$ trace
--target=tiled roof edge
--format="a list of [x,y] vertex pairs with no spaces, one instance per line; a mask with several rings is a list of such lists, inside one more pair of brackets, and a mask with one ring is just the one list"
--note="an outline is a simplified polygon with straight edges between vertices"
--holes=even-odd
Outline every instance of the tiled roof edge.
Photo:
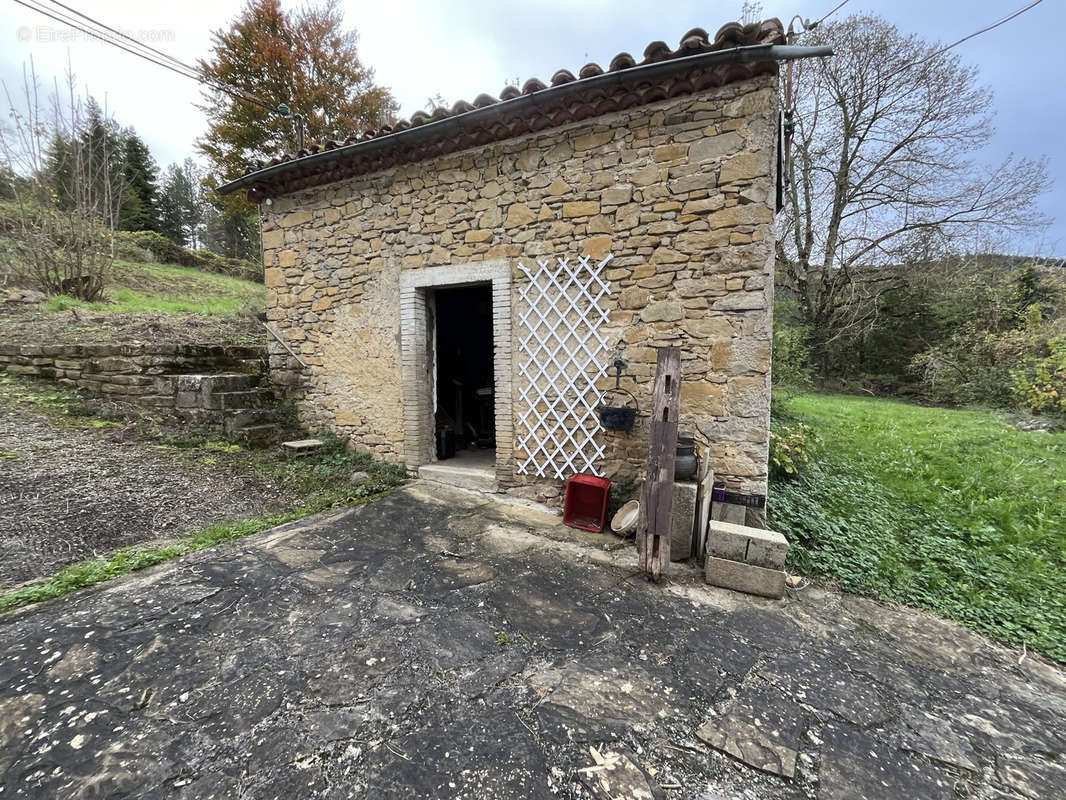
[[[734,22],[721,27],[712,42],[703,29],[695,28],[684,35],[675,51],[662,42],[652,42],[645,48],[643,60],[638,63],[627,53],[618,53],[605,71],[593,62],[584,66],[576,76],[566,70],[556,71],[549,87],[536,79],[528,80],[521,88],[506,86],[498,99],[482,93],[472,103],[458,102],[450,109],[438,108],[431,114],[416,112],[410,120],[349,137],[342,142],[330,141],[273,159],[218,189],[223,195],[246,187],[253,201],[370,172],[548,128],[677,95],[687,94],[778,69],[772,51],[785,41],[783,27],[777,18],[746,26]],[[577,94],[589,94],[584,106],[550,109],[553,103]],[[622,85],[655,78],[655,82],[628,93]],[[357,163],[340,164],[354,159]]]

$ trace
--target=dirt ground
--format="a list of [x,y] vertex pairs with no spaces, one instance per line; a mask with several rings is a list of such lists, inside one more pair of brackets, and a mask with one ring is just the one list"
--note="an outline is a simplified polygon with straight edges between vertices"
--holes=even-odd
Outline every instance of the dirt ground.
[[635,550],[603,535],[572,531],[547,514],[419,482],[365,506],[313,517],[212,549],[76,594],[0,616],[0,793],[3,797],[300,798],[419,798],[651,800],[1047,800],[1066,796],[1066,678],[1059,666],[1003,648],[936,617],[814,588],[776,602],[708,587],[695,569],[676,564],[665,584],[649,585],[636,571]]
[[125,545],[171,538],[220,520],[256,516],[267,508],[292,501],[281,488],[251,477],[237,474],[223,458],[211,465],[211,454],[192,454],[179,448],[131,436],[128,427],[104,421],[84,421],[76,429],[57,423],[52,417],[12,400],[10,387],[0,386],[0,590],[52,573],[63,566]]
[[213,316],[193,314],[170,315],[161,313],[121,314],[102,314],[89,311],[72,311],[50,312],[34,304],[0,303],[0,342],[11,343],[85,344],[140,343],[194,344],[198,343],[246,345],[265,344],[267,334],[251,315]]

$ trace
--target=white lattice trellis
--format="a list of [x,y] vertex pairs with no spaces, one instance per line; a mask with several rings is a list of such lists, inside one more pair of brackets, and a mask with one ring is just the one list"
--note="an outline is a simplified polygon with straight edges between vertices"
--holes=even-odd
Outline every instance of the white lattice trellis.
[[572,268],[569,259],[559,258],[554,266],[551,259],[539,260],[533,272],[520,262],[519,267],[529,280],[520,292],[519,341],[518,444],[525,457],[519,460],[517,472],[561,479],[580,471],[599,474],[595,462],[604,455],[604,446],[594,439],[600,424],[594,410],[599,396],[595,383],[607,373],[607,343],[598,330],[609,318],[599,301],[611,291],[601,272],[612,257],[609,253],[599,264],[592,264],[588,256],[582,256]]

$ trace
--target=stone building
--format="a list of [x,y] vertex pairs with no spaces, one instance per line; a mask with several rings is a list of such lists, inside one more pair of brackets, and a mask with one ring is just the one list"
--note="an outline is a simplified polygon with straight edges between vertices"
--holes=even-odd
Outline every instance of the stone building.
[[[283,342],[272,344],[272,378],[293,397],[304,423],[348,437],[354,445],[417,470],[459,467],[450,472],[501,490],[548,500],[558,495],[561,478],[575,471],[637,474],[646,459],[648,419],[641,414],[630,432],[603,429],[595,409],[600,403],[648,406],[658,346],[676,345],[683,351],[681,430],[709,445],[713,470],[736,492],[766,492],[775,215],[780,137],[778,74],[781,60],[825,54],[811,48],[787,47],[779,20],[725,26],[711,39],[701,28],[686,33],[676,50],[654,41],[639,61],[621,52],[605,70],[594,64],[514,87],[395,125],[279,158],[222,187],[223,193],[243,189],[260,207],[269,324]],[[435,464],[437,439],[462,446],[455,460]],[[621,359],[620,393],[600,394],[615,385],[614,361]]]

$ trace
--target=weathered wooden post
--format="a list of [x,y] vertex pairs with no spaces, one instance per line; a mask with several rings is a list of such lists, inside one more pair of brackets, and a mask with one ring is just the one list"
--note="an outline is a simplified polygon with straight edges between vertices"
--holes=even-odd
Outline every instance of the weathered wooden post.
[[658,349],[657,367],[652,399],[650,441],[637,535],[640,569],[654,581],[658,581],[670,560],[670,519],[678,427],[680,388],[680,351],[676,346]]

